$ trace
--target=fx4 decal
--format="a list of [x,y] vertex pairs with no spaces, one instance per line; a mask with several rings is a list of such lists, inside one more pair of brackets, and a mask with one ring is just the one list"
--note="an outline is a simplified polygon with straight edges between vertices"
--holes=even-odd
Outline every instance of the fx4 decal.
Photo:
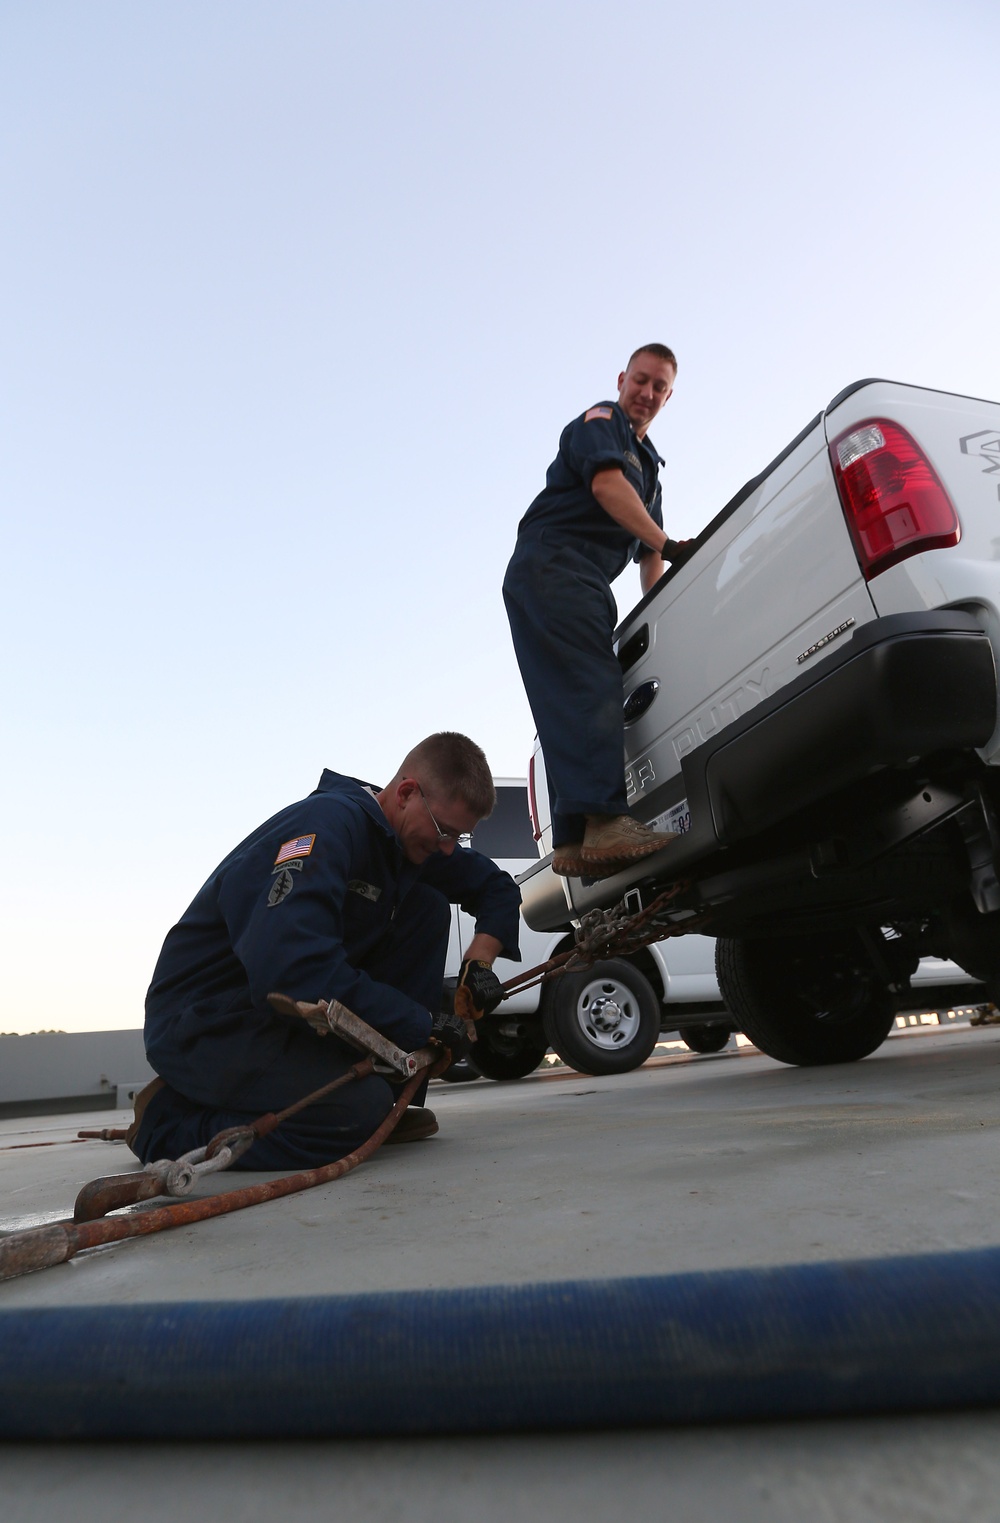
[[[1000,430],[980,430],[959,439],[961,452],[971,457],[983,458],[987,463],[984,467],[984,474],[993,474],[1000,473]],[[1000,484],[998,484],[998,497],[1000,497]]]

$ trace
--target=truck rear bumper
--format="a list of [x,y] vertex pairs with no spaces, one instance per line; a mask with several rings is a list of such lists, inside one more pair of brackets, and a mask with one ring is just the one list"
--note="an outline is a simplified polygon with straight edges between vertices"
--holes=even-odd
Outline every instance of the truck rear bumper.
[[660,853],[605,881],[594,883],[556,878],[548,857],[521,878],[524,920],[535,929],[554,929],[590,909],[615,903],[633,884],[680,875],[721,849],[755,836],[871,774],[944,751],[972,751],[987,744],[997,722],[997,676],[990,641],[971,615],[961,611],[940,610],[875,619],[856,632],[852,641],[782,688],[685,757],[682,768],[692,830]]
[[944,751],[971,751],[987,743],[996,724],[997,677],[989,638],[970,615],[956,610],[879,618],[861,628],[847,647],[783,688],[686,757],[683,770],[692,817],[710,818],[717,843],[724,847],[746,839],[875,772]]

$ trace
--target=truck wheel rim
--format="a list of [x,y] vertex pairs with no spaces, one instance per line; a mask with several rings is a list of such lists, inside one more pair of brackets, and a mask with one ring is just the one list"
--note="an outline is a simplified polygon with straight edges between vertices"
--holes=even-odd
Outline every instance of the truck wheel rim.
[[600,979],[589,982],[577,996],[575,1014],[582,1033],[589,1043],[604,1050],[616,1051],[627,1047],[637,1036],[640,1026],[640,1011],[635,996],[627,986],[614,979]]

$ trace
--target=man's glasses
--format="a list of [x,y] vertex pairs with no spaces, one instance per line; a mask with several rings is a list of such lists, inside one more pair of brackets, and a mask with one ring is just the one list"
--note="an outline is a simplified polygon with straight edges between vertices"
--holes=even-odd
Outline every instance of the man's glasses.
[[448,842],[461,845],[468,845],[471,840],[471,832],[457,832],[446,830],[441,827],[430,809],[422,789],[418,782],[417,787],[425,808],[438,837],[439,842]]

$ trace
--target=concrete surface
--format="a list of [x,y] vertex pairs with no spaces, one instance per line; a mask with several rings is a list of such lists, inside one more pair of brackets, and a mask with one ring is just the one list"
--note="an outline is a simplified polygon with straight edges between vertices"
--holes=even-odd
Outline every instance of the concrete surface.
[[[599,1080],[561,1069],[509,1084],[433,1085],[441,1133],[427,1142],[388,1149],[343,1181],[200,1225],[116,1245],[0,1287],[0,1306],[313,1294],[649,1273],[985,1246],[1000,1241],[1000,1173],[993,1167],[1000,1116],[1000,1029],[931,1030],[891,1040],[863,1063],[816,1070],[785,1067],[746,1048],[712,1057],[660,1057],[634,1073]],[[71,1142],[79,1125],[94,1125],[93,1116],[0,1122],[0,1232],[67,1214],[79,1185],[96,1175],[139,1167],[123,1145]],[[221,1190],[259,1176],[219,1176]],[[26,1149],[12,1144],[53,1140],[58,1145]]]
[[[432,1086],[442,1133],[431,1141],[385,1150],[345,1181],[190,1228],[114,1245],[0,1287],[0,1307],[303,1294],[636,1274],[986,1246],[1000,1243],[1000,1178],[994,1165],[1000,1110],[1000,1028],[922,1029],[898,1035],[864,1063],[812,1070],[786,1068],[745,1047],[712,1057],[661,1056],[631,1075],[599,1080],[555,1070],[507,1085]],[[265,1446],[0,1446],[0,1499],[4,1520],[124,1518],[141,1487],[143,1514],[154,1520],[177,1508],[173,1487],[156,1496],[163,1464],[183,1468],[185,1494],[229,1517],[311,1517],[337,1493],[348,1516],[378,1519],[535,1516],[597,1518],[618,1507],[667,1519],[1000,1519],[1000,1413],[588,1435]],[[80,1183],[136,1164],[121,1146],[72,1143],[78,1119],[0,1121],[0,1231],[66,1215]]]
[[180,1510],[226,1523],[312,1523],[319,1518],[351,1523],[570,1523],[620,1518],[663,1523],[994,1523],[1000,1516],[1000,1420],[993,1413],[957,1416],[599,1434],[451,1440],[333,1442],[293,1444],[130,1445],[126,1447],[46,1446],[41,1452],[0,1444],[0,1495],[5,1523],[175,1523]]

